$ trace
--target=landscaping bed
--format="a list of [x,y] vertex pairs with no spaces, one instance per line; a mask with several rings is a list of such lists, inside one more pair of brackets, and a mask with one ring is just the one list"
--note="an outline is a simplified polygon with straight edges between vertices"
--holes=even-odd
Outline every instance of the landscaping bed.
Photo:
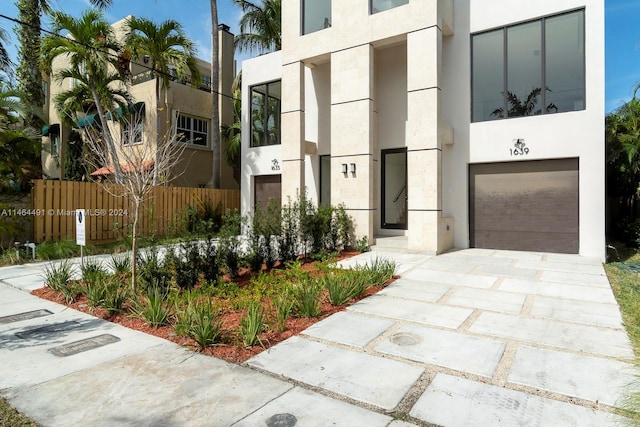
[[[105,266],[88,263],[83,268],[81,280],[74,281],[63,278],[64,285],[56,284],[61,267],[51,267],[47,272],[47,286],[33,291],[34,295],[59,303],[121,325],[169,340],[197,351],[236,363],[241,363],[268,348],[302,331],[311,325],[363,298],[379,291],[394,280],[395,264],[378,260],[355,270],[343,270],[333,266],[333,262],[356,255],[358,251],[343,251],[337,258],[321,261],[302,259],[287,263],[277,263],[270,270],[263,264],[260,272],[251,271],[248,267],[239,268],[237,273],[220,275],[215,281],[207,281],[201,273],[193,287],[183,289],[176,285],[177,274],[185,274],[175,257],[168,257],[164,265],[158,265],[158,259],[145,261],[171,276],[164,289],[160,290],[148,282],[133,294],[126,291],[130,275],[123,266],[113,274],[106,273]],[[96,299],[95,292],[99,286],[126,293],[118,309],[108,302],[109,296]],[[143,277],[145,273],[144,261],[139,264]]]

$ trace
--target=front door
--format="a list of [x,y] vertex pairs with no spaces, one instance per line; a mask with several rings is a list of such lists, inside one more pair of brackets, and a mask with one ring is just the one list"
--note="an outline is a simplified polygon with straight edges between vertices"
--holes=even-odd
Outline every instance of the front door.
[[382,160],[382,222],[381,226],[385,229],[407,229],[407,152],[405,147],[401,149],[382,150],[381,154]]

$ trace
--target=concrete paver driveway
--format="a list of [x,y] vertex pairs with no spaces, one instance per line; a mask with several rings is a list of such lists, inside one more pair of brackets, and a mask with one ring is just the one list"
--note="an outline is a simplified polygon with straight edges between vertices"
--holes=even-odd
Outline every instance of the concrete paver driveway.
[[251,359],[249,365],[291,379],[368,408],[396,415],[408,414],[407,421],[448,426],[526,425],[535,426],[561,425],[592,426],[617,425],[622,420],[611,412],[634,383],[633,351],[622,323],[620,313],[600,260],[571,255],[468,249],[434,257],[424,255],[375,251],[341,262],[343,268],[368,262],[377,257],[396,259],[401,278],[382,291],[312,326],[299,337],[294,337]]

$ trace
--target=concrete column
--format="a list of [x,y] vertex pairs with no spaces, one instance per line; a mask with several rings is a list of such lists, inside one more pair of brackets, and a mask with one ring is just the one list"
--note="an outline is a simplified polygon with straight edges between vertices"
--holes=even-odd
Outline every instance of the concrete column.
[[441,175],[442,153],[439,128],[441,93],[440,81],[442,56],[442,32],[438,26],[407,34],[407,91],[408,113],[407,128],[408,206],[409,249],[419,249],[437,253],[446,250],[453,232],[453,225],[451,219],[443,220],[442,213]]
[[283,65],[282,74],[282,127],[281,131],[282,167],[282,200],[285,204],[288,198],[295,200],[297,196],[305,191],[305,167],[304,163],[305,149],[305,128],[304,95],[305,88],[304,79],[304,62],[299,62]]
[[[374,68],[374,51],[371,45],[367,44],[332,53],[331,60],[331,165],[332,170],[331,199],[332,206],[344,203],[350,215],[354,218],[356,239],[365,236],[372,240],[374,229],[375,190],[374,186],[375,178],[374,155],[376,148],[374,117],[374,82],[373,78]],[[347,173],[343,173],[343,165],[347,166]],[[355,173],[351,171],[355,165]]]

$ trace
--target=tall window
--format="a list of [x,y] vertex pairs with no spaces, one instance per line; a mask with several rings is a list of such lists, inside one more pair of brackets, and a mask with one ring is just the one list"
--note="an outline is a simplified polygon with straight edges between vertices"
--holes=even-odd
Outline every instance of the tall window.
[[302,11],[303,19],[302,26],[302,34],[307,34],[327,28],[331,27],[331,0],[302,0]]
[[281,128],[280,124],[281,118],[281,82],[277,81],[271,83],[258,85],[251,88],[251,147],[257,147],[267,145],[275,145],[281,143]]
[[143,142],[143,124],[141,121],[137,122],[133,119],[125,122],[121,124],[122,130],[122,145],[129,145],[138,144]]
[[375,13],[380,12],[397,7],[403,5],[408,4],[410,0],[371,0],[371,14]]
[[581,10],[486,32],[472,36],[472,122],[581,110],[585,108],[584,10]]
[[177,120],[177,141],[203,147],[208,146],[208,120],[179,114]]
[[319,156],[320,164],[320,181],[319,202],[320,204],[329,205],[331,204],[331,155],[323,155]]

